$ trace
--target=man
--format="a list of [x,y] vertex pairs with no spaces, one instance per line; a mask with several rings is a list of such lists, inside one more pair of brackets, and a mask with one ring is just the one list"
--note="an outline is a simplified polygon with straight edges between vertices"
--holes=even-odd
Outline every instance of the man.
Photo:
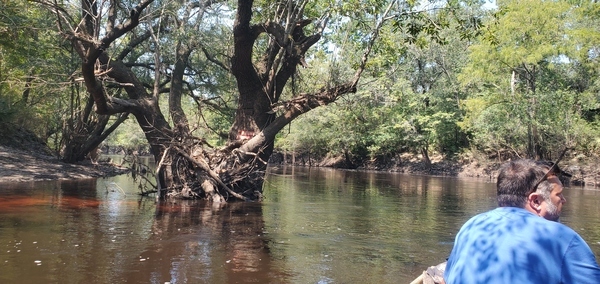
[[446,284],[486,283],[600,283],[600,270],[593,253],[584,240],[574,231],[568,227],[557,222],[563,205],[566,201],[562,193],[563,187],[557,175],[561,172],[556,165],[526,159],[508,162],[501,167],[497,181],[498,208],[475,216],[465,223],[458,233],[444,273]]

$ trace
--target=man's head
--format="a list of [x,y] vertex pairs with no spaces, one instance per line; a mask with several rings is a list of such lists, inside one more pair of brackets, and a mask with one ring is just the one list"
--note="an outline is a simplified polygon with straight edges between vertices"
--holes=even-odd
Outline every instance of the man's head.
[[507,162],[500,169],[497,182],[498,204],[502,207],[517,207],[525,209],[547,219],[557,221],[563,205],[566,201],[562,194],[563,187],[557,175],[562,171],[556,166],[552,167],[550,163],[525,159]]

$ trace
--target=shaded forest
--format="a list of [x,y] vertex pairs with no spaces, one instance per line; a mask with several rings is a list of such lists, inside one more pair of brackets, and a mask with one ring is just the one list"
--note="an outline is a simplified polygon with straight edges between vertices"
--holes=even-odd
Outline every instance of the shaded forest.
[[595,161],[600,153],[600,76],[600,4],[595,2],[549,1],[499,1],[492,3],[477,1],[210,1],[101,1],[85,0],[75,3],[18,0],[0,2],[0,123],[7,137],[7,129],[32,131],[65,162],[78,163],[102,147],[153,154],[158,168],[154,186],[161,195],[215,200],[259,200],[267,161],[328,165],[350,168],[362,167],[387,168],[401,163],[406,156],[418,157],[427,168],[435,158],[465,162],[501,161],[518,156],[553,160],[567,146],[569,161]]

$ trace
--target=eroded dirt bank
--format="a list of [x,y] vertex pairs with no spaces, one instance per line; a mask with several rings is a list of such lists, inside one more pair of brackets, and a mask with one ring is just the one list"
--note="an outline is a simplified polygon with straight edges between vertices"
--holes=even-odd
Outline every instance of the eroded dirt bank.
[[6,146],[0,146],[0,182],[22,182],[47,180],[78,179],[91,178],[121,174],[126,172],[126,169],[122,168],[110,163],[102,163],[95,165],[88,161],[81,164],[76,165],[64,163],[57,159],[57,158],[46,153],[31,152]]
[[[477,159],[472,159],[460,161],[454,160],[446,160],[439,156],[433,156],[431,159],[431,164],[427,165],[418,155],[406,154],[402,154],[399,158],[392,161],[383,162],[379,161],[371,161],[364,164],[356,165],[349,165],[345,162],[343,157],[329,157],[319,161],[312,160],[311,163],[301,157],[297,157],[294,161],[295,165],[323,167],[344,168],[351,168],[357,170],[368,170],[390,172],[398,172],[410,174],[441,176],[466,177],[486,178],[495,183],[497,176],[497,171],[504,161]],[[600,187],[600,169],[598,165],[600,162],[600,158],[580,155],[576,153],[571,153],[571,155],[560,161],[559,165],[562,170],[572,175],[572,177],[563,181],[573,185],[591,187]],[[282,154],[280,159],[275,163],[286,164],[292,164],[292,160],[288,157],[284,158]]]
[[[116,175],[126,173],[127,169],[111,163],[92,164],[89,160],[77,165],[64,163],[47,151],[42,151],[38,148],[33,148],[29,151],[10,146],[0,145],[0,182],[21,182],[51,180],[92,178]],[[428,166],[416,156],[405,156],[400,162],[384,164],[370,164],[358,166],[355,170],[379,171],[426,175],[487,178],[495,181],[500,162],[492,161],[481,162],[477,161],[463,162],[444,160],[438,157],[432,159],[432,163]],[[573,185],[583,185],[587,187],[600,187],[600,171],[597,158],[581,157],[574,156],[576,158],[566,159],[560,163],[561,169],[573,175],[569,182]],[[334,158],[311,164],[317,166],[343,168],[338,159]],[[298,159],[295,164],[303,164]]]

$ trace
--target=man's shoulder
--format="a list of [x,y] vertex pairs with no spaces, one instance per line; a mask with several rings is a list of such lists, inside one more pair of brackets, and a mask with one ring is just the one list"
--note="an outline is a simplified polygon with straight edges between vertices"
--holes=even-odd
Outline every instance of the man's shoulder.
[[497,207],[497,208],[484,212],[478,214],[472,217],[470,221],[483,219],[487,220],[494,219],[499,219],[510,218],[508,219],[518,218],[525,219],[531,217],[536,217],[536,216],[524,209],[515,207]]
[[579,236],[573,229],[561,223],[547,220],[532,213],[523,208],[513,207],[499,207],[494,209],[484,212],[478,214],[469,219],[465,224],[465,227],[470,227],[476,224],[482,225],[485,224],[495,224],[497,225],[504,224],[517,227],[532,227],[538,230],[556,233],[559,233],[563,236],[574,235]]
[[578,233],[568,226],[556,221],[552,221],[536,215],[522,208],[512,207],[499,207],[489,211],[487,215],[481,216],[484,218],[490,218],[494,216],[500,216],[497,218],[504,218],[509,222],[515,224],[521,223],[530,227],[536,228],[537,231],[542,234],[551,235],[557,234],[565,238],[572,236],[580,237]]

